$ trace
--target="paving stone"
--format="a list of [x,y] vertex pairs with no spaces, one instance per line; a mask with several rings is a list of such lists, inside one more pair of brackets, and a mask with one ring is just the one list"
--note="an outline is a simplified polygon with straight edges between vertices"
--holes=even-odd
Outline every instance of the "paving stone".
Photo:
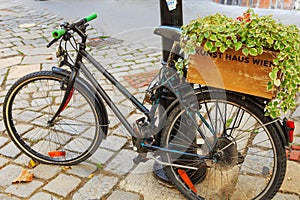
[[152,64],[148,63],[140,63],[142,64],[138,64],[130,66],[130,67],[132,70],[139,69],[143,69],[147,70],[149,68],[150,70],[152,65],[153,66]]
[[50,179],[57,175],[61,170],[61,167],[52,165],[39,164],[39,165],[34,168],[33,171],[35,177],[43,179]]
[[44,192],[40,192],[38,193],[37,193],[30,198],[30,200],[58,200],[61,198],[57,198],[50,194]]
[[114,191],[107,199],[108,200],[121,200],[119,199],[126,200],[139,200],[140,198],[141,197],[137,194],[130,192],[123,191],[117,190],[118,191]]
[[128,74],[133,76],[139,73],[145,73],[145,69],[143,68],[144,69],[140,69],[130,70],[129,69]]
[[95,199],[99,199],[110,192],[111,189],[117,184],[118,180],[118,178],[110,176],[107,176],[99,175],[94,177],[90,180],[80,189],[74,194],[72,199],[75,200],[80,200]]
[[299,170],[300,172],[300,167],[299,163],[292,161],[287,161],[287,169],[285,177],[282,185],[280,189],[280,191],[291,193],[293,193],[300,194],[300,189],[299,184],[296,183],[300,180],[300,175]]
[[20,56],[20,53],[18,51],[11,48],[4,48],[6,49],[1,49],[0,52],[0,59],[1,57],[5,57],[8,58],[6,57]]
[[33,33],[33,29],[29,35],[21,35],[22,39],[25,41],[26,41],[34,39],[38,39],[42,37],[41,34],[35,33]]
[[72,174],[77,176],[85,178],[92,174],[96,169],[97,171],[97,166],[93,164],[91,164],[84,162],[85,163],[81,163],[77,165],[73,166],[72,167],[71,169],[67,171],[68,174]]
[[36,23],[23,23],[25,24],[20,24],[19,27],[22,28],[30,28],[36,26]]
[[22,61],[22,65],[35,64],[46,63],[51,62],[52,56],[53,55],[37,55],[33,56],[25,56],[23,60]]
[[9,196],[4,194],[0,194],[0,200],[19,200],[19,198]]
[[[8,140],[8,138],[0,136],[0,147],[4,145]],[[1,131],[3,131],[3,129],[1,129],[3,127],[4,129],[4,126],[2,122],[0,126],[0,132]]]
[[180,200],[185,199],[183,195],[176,189],[167,187],[159,183],[159,182],[153,175],[152,168],[153,170],[153,166],[154,160],[153,162],[152,160],[145,163],[140,163],[125,179],[121,181],[119,185],[121,190],[130,191],[134,191],[139,192],[142,196],[143,194],[144,199],[151,200],[155,200],[159,199],[163,200],[167,199],[172,200]]
[[[23,41],[25,45],[33,45],[35,47],[45,47],[48,43],[48,42],[45,38],[39,37],[40,38],[36,38],[24,40]],[[48,36],[49,38],[51,37],[49,36]]]
[[117,103],[119,103],[125,100],[126,98],[124,96],[120,95],[115,95],[111,97],[112,102]]
[[294,144],[300,145],[300,137],[294,137],[293,145]]
[[1,68],[2,68],[8,67],[20,64],[23,57],[24,56],[16,56],[12,57],[0,59],[0,64]]
[[297,135],[300,136],[300,121],[295,121],[295,126],[294,135],[297,136]]
[[109,150],[103,149],[98,149],[92,156],[92,157],[88,159],[90,161],[97,164],[105,164],[114,154],[115,153]]
[[35,48],[28,46],[23,47],[19,48],[19,52],[20,51],[24,54],[28,56],[35,55],[43,55],[41,54],[52,55],[50,54],[55,53],[55,50],[51,48],[51,49],[44,47]]
[[155,58],[149,57],[151,58],[147,58],[135,60],[135,61],[137,64],[144,63],[152,63],[157,61],[157,59]]
[[15,145],[13,142],[10,142],[10,143],[6,145],[0,149],[0,154],[4,155],[11,158],[15,158],[20,152],[20,151]]
[[1,157],[0,158],[0,168],[1,168],[8,163],[9,163],[9,160],[5,158]]
[[123,175],[127,173],[134,167],[133,158],[137,157],[137,153],[133,151],[129,150],[123,149],[117,155],[105,168],[105,170],[107,170],[113,173],[120,174],[118,175]]
[[30,65],[20,65],[12,67],[11,68],[10,72],[7,78],[8,79],[14,79],[19,78],[23,76],[32,72],[40,71],[40,65],[38,64],[34,64]]
[[60,174],[59,176],[54,179],[43,188],[43,189],[48,191],[59,195],[64,197],[66,196],[78,186],[81,181],[80,179],[73,176],[68,176],[64,174]]
[[116,136],[108,136],[106,139],[101,142],[100,147],[112,150],[114,151],[118,151],[126,144],[127,140],[128,139]]
[[20,166],[12,165],[8,165],[6,166],[0,170],[0,186],[6,187],[7,186],[11,185],[13,180],[14,180],[18,177],[21,172],[22,168]]
[[273,198],[273,200],[299,200],[299,197],[297,195],[285,194],[281,193],[277,193]]
[[36,190],[41,186],[43,185],[43,183],[39,181],[33,180],[32,182],[26,183],[14,184],[8,187],[5,191],[7,193],[13,194],[17,196],[25,198],[28,197]]
[[122,126],[118,126],[117,128],[113,130],[113,134],[118,136],[125,137],[129,139],[130,139],[132,138],[130,134],[126,129],[126,128]]
[[21,165],[26,165],[24,166],[28,165],[28,164],[31,159],[32,158],[30,158],[26,155],[23,153],[21,155],[17,157],[18,158],[14,160],[14,162]]
[[12,47],[14,45],[10,43],[3,43],[5,44],[0,44],[0,49]]
[[[3,74],[1,75],[0,76],[0,85],[1,86],[4,82],[6,75],[7,74]],[[3,102],[4,98],[0,98],[0,102]],[[1,92],[2,90],[2,88],[0,87],[0,90]],[[6,71],[5,68],[4,70]]]

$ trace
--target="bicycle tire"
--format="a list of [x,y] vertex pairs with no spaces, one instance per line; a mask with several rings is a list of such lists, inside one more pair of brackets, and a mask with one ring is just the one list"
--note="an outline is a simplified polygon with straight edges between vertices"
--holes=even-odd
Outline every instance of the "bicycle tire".
[[19,149],[35,161],[39,161],[40,163],[60,165],[75,165],[89,158],[97,149],[105,135],[107,130],[107,116],[105,108],[98,101],[91,89],[81,81],[75,81],[73,96],[65,109],[58,117],[53,125],[49,125],[48,121],[53,117],[64,97],[65,81],[68,76],[59,75],[51,71],[42,71],[29,74],[18,80],[9,90],[4,101],[3,110],[5,127],[10,137]]
[[[204,159],[192,157],[188,155],[179,155],[162,151],[161,156],[163,161],[171,164],[181,164],[189,166],[195,166],[197,170],[184,168],[176,166],[165,166],[164,168],[168,177],[177,188],[189,199],[271,199],[278,191],[284,179],[286,168],[286,163],[285,150],[272,119],[265,116],[263,110],[242,95],[236,93],[217,90],[213,91],[196,92],[199,105],[199,111],[218,135],[216,140],[213,136],[208,137],[213,147],[213,151],[210,151],[208,146],[203,142],[203,138],[196,134],[196,128],[200,129],[206,136],[210,136],[210,131],[201,120],[196,120],[198,127],[191,128],[189,119],[185,119],[185,112],[178,104],[170,114],[163,129],[161,139],[161,146],[173,151],[182,151],[184,145],[185,152],[191,153],[196,152],[205,156],[210,156],[217,152],[224,157],[219,160]],[[199,178],[198,182],[195,178]]]

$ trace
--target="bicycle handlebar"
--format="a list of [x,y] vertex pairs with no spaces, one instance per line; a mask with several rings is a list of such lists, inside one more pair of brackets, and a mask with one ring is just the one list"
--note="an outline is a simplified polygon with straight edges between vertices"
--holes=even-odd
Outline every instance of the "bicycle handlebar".
[[64,29],[56,29],[58,30],[54,30],[52,33],[52,37],[55,39],[58,39],[59,38],[66,33],[66,30]]
[[[97,19],[97,13],[92,13],[92,14],[73,24],[70,26],[75,25],[75,26],[78,25],[83,24],[87,22],[89,22],[95,19],[96,17]],[[52,33],[52,37],[55,39],[58,39],[66,33],[66,30],[64,29],[56,29],[58,30],[54,30]]]
[[97,13],[93,13],[91,14],[85,18],[83,18],[87,21],[85,22],[88,22],[96,18],[97,18]]

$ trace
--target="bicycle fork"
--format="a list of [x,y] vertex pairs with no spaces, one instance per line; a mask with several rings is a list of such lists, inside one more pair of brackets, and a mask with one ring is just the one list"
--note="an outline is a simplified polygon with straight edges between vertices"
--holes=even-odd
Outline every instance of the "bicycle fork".
[[56,119],[67,106],[71,99],[73,95],[74,91],[74,85],[76,77],[78,73],[78,70],[72,70],[72,71],[69,77],[66,78],[68,78],[67,82],[67,86],[65,89],[65,86],[64,79],[61,83],[61,89],[66,91],[62,101],[58,109],[55,114],[52,118],[52,119],[48,121],[48,125],[53,127]]

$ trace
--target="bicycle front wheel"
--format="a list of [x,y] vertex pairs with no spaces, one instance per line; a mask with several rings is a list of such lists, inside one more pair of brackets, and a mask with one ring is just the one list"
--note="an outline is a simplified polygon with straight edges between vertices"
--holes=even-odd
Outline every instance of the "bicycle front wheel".
[[198,113],[194,113],[192,117],[178,105],[170,114],[168,118],[164,129],[162,133],[161,145],[169,151],[162,152],[161,156],[164,162],[170,163],[171,166],[165,166],[165,170],[167,175],[176,187],[189,199],[256,199],[271,199],[279,189],[281,185],[285,174],[286,166],[285,150],[280,138],[271,119],[265,116],[262,109],[245,98],[241,95],[218,91],[205,91],[196,95],[199,103],[199,109]]
[[66,87],[65,83],[67,78],[49,71],[43,71],[30,74],[20,79],[12,86],[7,95],[4,102],[4,122],[9,135],[19,149],[33,159],[42,163],[64,165],[72,165],[77,164],[87,159],[98,147],[105,134],[107,122],[104,110],[98,104],[94,94],[83,84],[75,81],[73,94],[67,106],[52,124],[48,124],[58,109],[64,96]]

